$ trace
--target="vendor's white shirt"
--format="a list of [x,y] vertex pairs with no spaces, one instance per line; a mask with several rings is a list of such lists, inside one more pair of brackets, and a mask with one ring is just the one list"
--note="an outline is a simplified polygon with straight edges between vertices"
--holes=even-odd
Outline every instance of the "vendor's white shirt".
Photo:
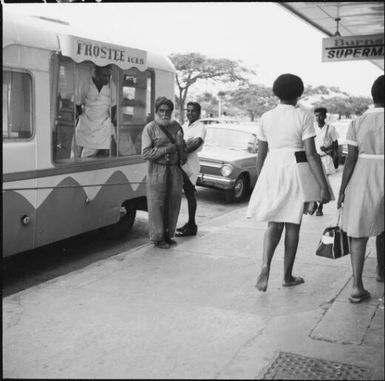
[[319,149],[321,148],[319,147],[323,146],[327,147],[331,145],[334,140],[335,142],[338,138],[338,135],[336,131],[335,127],[327,124],[325,124],[323,128],[320,128],[317,123],[316,125],[315,123],[315,128],[317,135],[315,141],[317,152],[320,154],[325,155],[325,153]]
[[84,111],[80,116],[76,131],[76,144],[82,147],[96,149],[110,149],[111,141],[111,135],[115,132],[110,117],[110,108],[116,105],[116,86],[112,82],[102,87],[100,93],[91,78],[82,88],[76,99],[76,104],[84,104]]
[[[194,151],[188,154],[186,163],[181,167],[189,177],[190,181],[195,185],[200,171],[200,165],[199,161],[198,154],[203,148],[203,143]],[[197,138],[201,138],[204,143],[206,136],[207,130],[205,125],[198,120],[189,125],[188,121],[182,126],[184,134],[184,139],[187,143],[190,140]]]

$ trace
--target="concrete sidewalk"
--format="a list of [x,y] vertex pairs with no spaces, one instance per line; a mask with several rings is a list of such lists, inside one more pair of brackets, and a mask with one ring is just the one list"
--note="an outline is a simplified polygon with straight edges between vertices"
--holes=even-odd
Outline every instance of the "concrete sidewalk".
[[[178,246],[169,250],[157,249],[148,244],[137,249],[114,256],[3,299],[3,378],[64,378],[233,379],[277,378],[312,379],[384,379],[384,333],[383,284],[375,280],[376,259],[373,239],[369,240],[368,254],[365,266],[365,285],[372,295],[371,299],[355,306],[347,300],[351,287],[351,268],[349,256],[334,260],[317,257],[315,251],[323,229],[336,221],[336,207],[334,202],[324,206],[324,217],[304,216],[294,274],[305,277],[305,284],[291,288],[282,287],[283,265],[283,239],[280,243],[273,260],[269,286],[266,293],[259,292],[254,286],[261,263],[264,225],[245,218],[245,206],[201,226],[197,236],[178,240]],[[340,174],[333,179],[335,188],[340,178]]]

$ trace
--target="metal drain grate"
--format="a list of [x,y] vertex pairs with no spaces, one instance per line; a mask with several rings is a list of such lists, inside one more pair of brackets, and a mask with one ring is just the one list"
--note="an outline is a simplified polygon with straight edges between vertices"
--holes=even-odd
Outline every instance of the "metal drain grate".
[[347,364],[313,358],[286,352],[279,352],[278,356],[273,362],[265,373],[262,379],[305,380],[366,380],[370,379],[370,371],[365,368]]

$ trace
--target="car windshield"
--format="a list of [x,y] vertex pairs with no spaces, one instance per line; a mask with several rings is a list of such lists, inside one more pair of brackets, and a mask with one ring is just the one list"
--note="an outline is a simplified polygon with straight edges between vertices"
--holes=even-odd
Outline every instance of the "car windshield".
[[227,129],[211,127],[212,128],[207,128],[207,133],[205,143],[205,145],[211,146],[215,146],[233,149],[238,150],[247,150],[249,146],[254,144],[256,137],[256,135],[252,133],[240,130]]
[[201,123],[208,125],[215,124],[239,124],[241,123],[237,120],[227,119],[201,119]]

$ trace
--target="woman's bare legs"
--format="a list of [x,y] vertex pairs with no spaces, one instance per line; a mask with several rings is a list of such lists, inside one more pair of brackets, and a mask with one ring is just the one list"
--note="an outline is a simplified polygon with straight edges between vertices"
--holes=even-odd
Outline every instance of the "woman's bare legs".
[[263,261],[261,271],[256,284],[256,288],[261,291],[266,291],[268,283],[271,262],[276,248],[280,240],[284,226],[284,223],[272,222],[268,222],[268,226],[264,236]]
[[362,276],[364,264],[366,247],[367,245],[368,237],[360,238],[356,238],[350,237],[351,260],[353,276],[353,287],[351,297],[354,298],[358,298],[367,293],[367,292],[364,288],[363,283]]
[[380,282],[384,282],[384,272],[385,268],[384,261],[384,249],[385,251],[384,244],[384,240],[385,232],[383,232],[378,236],[376,238],[376,244],[377,264],[377,273],[376,280]]
[[294,277],[292,274],[293,267],[297,251],[299,238],[300,224],[289,223],[285,223],[285,230],[286,228],[285,237],[285,243],[284,266],[284,273],[283,286],[294,286],[300,284],[304,282],[303,278],[299,277]]

